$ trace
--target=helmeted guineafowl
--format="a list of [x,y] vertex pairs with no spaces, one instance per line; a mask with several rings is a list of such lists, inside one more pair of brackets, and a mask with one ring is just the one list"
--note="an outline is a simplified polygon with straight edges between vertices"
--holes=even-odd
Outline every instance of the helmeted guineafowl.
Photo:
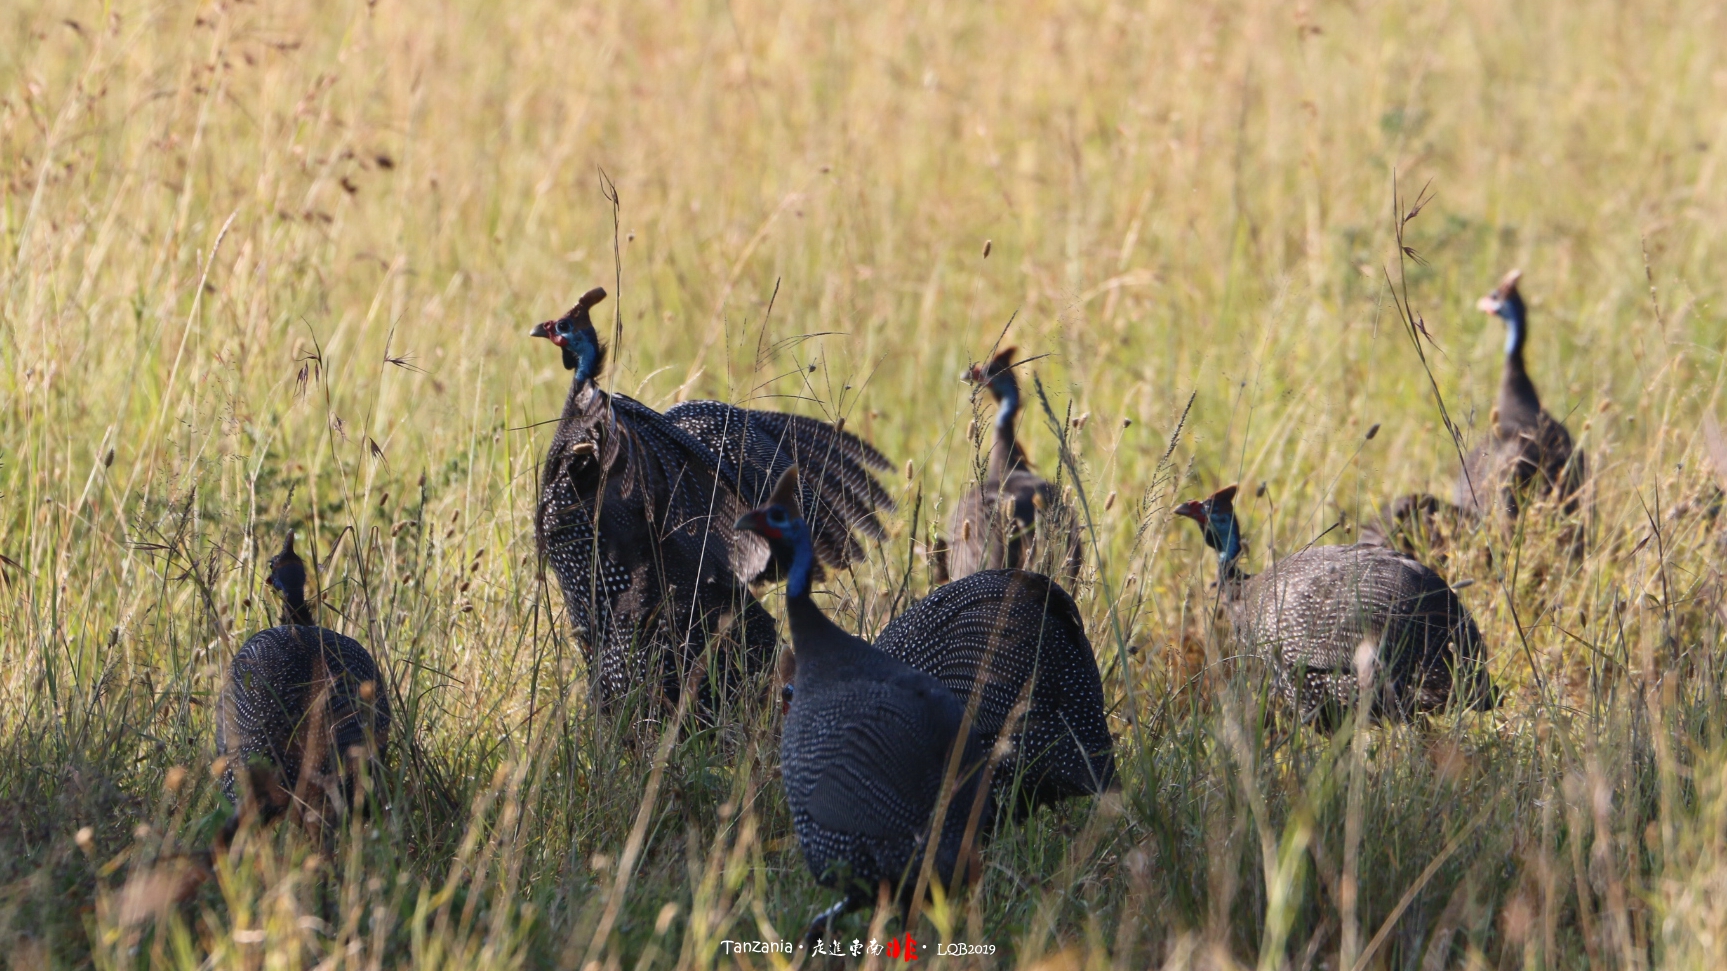
[[[992,745],[1006,728],[1013,750],[992,776],[998,800],[1010,801],[1021,815],[1047,803],[1105,791],[1114,781],[1113,741],[1106,724],[1103,691],[1096,660],[1075,603],[1061,586],[1044,575],[1018,570],[988,570],[942,585],[890,622],[874,640],[877,648],[942,681],[961,701],[970,704],[975,689],[978,699],[974,725],[986,744]],[[1016,713],[1023,696],[1027,708]]]
[[1359,701],[1358,650],[1369,648],[1375,681],[1369,695],[1375,716],[1397,719],[1456,703],[1479,709],[1493,707],[1496,695],[1487,674],[1481,635],[1467,609],[1443,579],[1413,558],[1386,547],[1365,544],[1310,547],[1278,560],[1263,574],[1249,577],[1239,566],[1243,538],[1232,506],[1237,487],[1229,486],[1206,499],[1180,504],[1175,513],[1199,522],[1206,545],[1219,552],[1219,592],[1240,641],[1249,652],[1264,659],[1272,671],[1274,688],[1301,722],[1330,728]]
[[[271,559],[270,584],[284,596],[282,623],[250,636],[231,663],[218,700],[216,750],[225,763],[220,783],[229,799],[241,804],[248,788],[261,822],[293,807],[311,820],[320,819],[331,805],[354,805],[353,777],[359,761],[366,761],[375,779],[392,723],[388,691],[371,654],[354,639],[316,625],[304,592],[307,571],[294,549],[294,534],[289,531],[281,552]],[[250,784],[235,781],[243,773]]]
[[967,381],[986,388],[999,404],[982,483],[959,500],[950,518],[947,557],[948,576],[956,580],[981,570],[1007,568],[1029,569],[1071,580],[1077,577],[1083,557],[1077,523],[1054,485],[1036,474],[1016,437],[1016,425],[1021,406],[1021,393],[1013,371],[1014,347],[996,353],[986,365],[973,365],[966,374]]
[[[874,902],[879,884],[886,882],[903,911],[911,904],[928,844],[934,843],[933,875],[949,888],[965,872],[975,873],[975,848],[994,818],[993,800],[982,785],[989,752],[975,731],[964,731],[965,706],[942,682],[880,651],[832,622],[810,596],[816,557],[810,531],[799,511],[796,466],[783,475],[766,505],[740,517],[735,528],[766,538],[785,571],[788,615],[797,662],[781,743],[781,770],[787,801],[806,862],[820,884],[843,891],[844,899],[812,920],[806,940],[842,914]],[[937,810],[943,810],[938,837],[930,840]]]
[[776,623],[747,588],[770,568],[769,548],[757,537],[728,529],[736,515],[764,497],[773,477],[797,459],[819,470],[806,492],[815,509],[818,558],[840,567],[863,555],[852,530],[879,537],[883,533],[875,511],[893,503],[868,470],[887,466],[885,458],[854,436],[814,419],[741,409],[716,402],[686,402],[663,415],[625,395],[605,393],[596,385],[606,357],[589,312],[607,293],[595,287],[560,319],[539,324],[530,332],[559,346],[573,378],[561,420],[543,467],[535,536],[557,575],[573,623],[589,657],[592,694],[603,709],[640,685],[654,686],[672,699],[711,639],[716,637],[719,694],[726,695],[765,668],[776,641]]
[[1527,500],[1551,497],[1564,501],[1567,513],[1576,509],[1576,494],[1585,479],[1584,456],[1575,450],[1567,428],[1545,411],[1526,368],[1524,355],[1528,334],[1527,310],[1518,288],[1521,271],[1513,270],[1504,277],[1496,289],[1478,302],[1478,308],[1502,318],[1507,334],[1504,368],[1495,411],[1495,421],[1488,437],[1468,454],[1456,488],[1457,505],[1480,516],[1495,507],[1514,518]]
[[560,319],[536,325],[529,335],[546,338],[562,349],[564,366],[574,373],[559,424],[543,464],[535,525],[537,545],[557,576],[574,630],[588,660],[590,696],[601,710],[609,710],[636,689],[674,701],[714,637],[716,662],[701,681],[705,695],[718,685],[727,694],[766,667],[777,638],[775,622],[746,587],[727,526],[742,508],[725,482],[738,476],[710,448],[663,415],[625,395],[604,393],[597,384],[606,355],[593,326],[589,309],[607,296],[602,288],[594,288]]

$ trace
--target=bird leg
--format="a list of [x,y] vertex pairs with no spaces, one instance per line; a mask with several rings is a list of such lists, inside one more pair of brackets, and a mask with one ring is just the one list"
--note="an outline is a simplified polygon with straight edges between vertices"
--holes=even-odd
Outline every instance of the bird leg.
[[803,942],[806,949],[812,949],[817,941],[823,938],[824,933],[831,933],[834,921],[858,908],[859,904],[851,895],[846,895],[842,900],[816,915],[808,925],[803,936]]

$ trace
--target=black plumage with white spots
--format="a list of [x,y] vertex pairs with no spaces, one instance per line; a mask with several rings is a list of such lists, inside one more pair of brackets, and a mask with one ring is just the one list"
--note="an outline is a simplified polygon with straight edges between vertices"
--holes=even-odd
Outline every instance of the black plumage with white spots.
[[881,536],[874,509],[891,504],[867,470],[887,462],[859,439],[812,419],[743,410],[715,402],[688,402],[663,415],[625,395],[604,393],[595,383],[606,359],[589,312],[606,294],[596,287],[562,318],[538,325],[530,332],[561,347],[566,367],[575,372],[560,422],[542,468],[535,532],[540,546],[558,579],[573,626],[588,655],[592,695],[603,710],[641,687],[675,700],[692,672],[702,671],[703,702],[730,697],[766,669],[777,641],[777,625],[748,588],[770,568],[767,546],[759,537],[737,534],[730,525],[770,474],[807,455],[825,471],[816,491],[832,564],[840,567],[862,553],[850,530]]
[[[933,876],[952,891],[966,873],[976,875],[976,852],[994,821],[994,802],[987,784],[989,746],[976,729],[962,733],[965,705],[941,681],[881,651],[835,625],[810,598],[815,557],[809,530],[798,509],[796,467],[784,475],[766,505],[739,518],[737,528],[767,539],[787,578],[787,610],[797,664],[781,740],[781,775],[794,825],[807,865],[820,884],[842,891],[844,899],[812,921],[806,939],[845,913],[872,903],[884,882],[903,910],[912,903],[923,860],[934,838]],[[949,772],[956,746],[960,749],[956,770]],[[938,827],[934,816],[945,804],[945,810]]]
[[1234,485],[1206,499],[1182,504],[1176,513],[1199,522],[1206,544],[1219,552],[1219,592],[1238,639],[1248,651],[1267,660],[1278,696],[1300,721],[1330,729],[1363,698],[1358,672],[1370,672],[1366,695],[1372,716],[1399,720],[1452,705],[1485,710],[1497,702],[1487,671],[1484,642],[1477,626],[1454,590],[1431,569],[1397,550],[1370,544],[1310,547],[1278,560],[1265,573],[1250,576],[1240,570],[1241,532],[1233,509]]
[[371,654],[354,639],[315,624],[304,597],[305,567],[294,551],[291,532],[281,553],[271,560],[271,584],[284,595],[283,624],[255,633],[239,650],[229,667],[218,701],[216,748],[225,765],[220,784],[230,801],[243,802],[242,772],[264,790],[252,793],[265,820],[297,805],[320,812],[325,800],[351,806],[355,795],[352,784],[358,761],[366,761],[375,778],[388,739],[392,718],[386,685]]
[[[938,678],[965,704],[977,693],[976,727],[986,744],[993,745],[1005,729],[1012,752],[993,775],[997,796],[1023,812],[1064,799],[1102,792],[1114,781],[1113,740],[1107,726],[1102,685],[1095,656],[1073,598],[1048,576],[1019,570],[991,570],[976,573],[938,588],[890,622],[874,641],[878,649]],[[1024,713],[1014,714],[1023,699]]]
[[[891,510],[895,503],[871,472],[889,469],[889,461],[871,445],[851,433],[818,419],[767,411],[744,409],[718,401],[700,400],[679,403],[666,412],[665,417],[701,441],[734,469],[736,478],[728,483],[745,509],[763,504],[783,471],[795,464],[799,468],[800,496],[819,561],[841,568],[864,557],[857,533],[877,540],[886,536],[877,510]],[[770,578],[771,559],[762,555],[762,566],[745,572],[751,581]]]

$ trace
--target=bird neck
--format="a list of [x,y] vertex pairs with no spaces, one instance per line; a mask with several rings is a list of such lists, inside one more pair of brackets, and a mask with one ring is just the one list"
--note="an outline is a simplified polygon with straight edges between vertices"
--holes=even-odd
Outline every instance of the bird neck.
[[573,381],[578,385],[596,380],[599,375],[603,361],[603,351],[591,327],[579,327],[569,334],[563,346],[563,363],[566,369],[574,371]]
[[799,524],[799,531],[785,538],[791,554],[787,575],[787,613],[792,644],[798,661],[800,676],[828,668],[832,664],[844,665],[854,657],[857,639],[837,625],[813,600],[811,588],[815,567],[813,546],[806,527]]
[[1010,434],[1020,408],[1021,400],[1017,382],[1009,372],[996,377],[990,386],[995,392],[998,402],[998,411],[995,422],[998,432],[1004,428],[1008,429]]
[[572,381],[561,416],[565,419],[576,417],[588,411],[588,406],[592,404],[592,400],[589,396],[589,390],[592,389],[592,395],[599,396],[605,394],[589,380],[578,376]]
[[1527,426],[1537,420],[1541,407],[1538,394],[1527,372],[1524,354],[1527,337],[1527,323],[1526,310],[1520,298],[1514,292],[1500,309],[1507,329],[1506,357],[1498,403],[1500,431]]
[[788,595],[787,612],[793,649],[798,659],[800,673],[812,672],[831,661],[843,662],[846,646],[852,643],[853,638],[824,613],[807,591],[795,596]]
[[1017,384],[1009,376],[997,379],[1005,385],[999,391],[999,408],[994,424],[994,434],[989,459],[989,473],[991,478],[999,481],[1005,478],[1016,466],[1025,464],[1024,454],[1017,442],[1016,433],[1017,416],[1020,408],[1020,397]]
[[1521,364],[1527,333],[1527,324],[1526,309],[1519,295],[1514,292],[1507,296],[1501,304],[1498,311],[1505,323],[1507,333],[1505,352],[1508,359],[1514,358]]
[[281,625],[315,626],[310,605],[305,600],[303,586],[291,585],[284,590],[284,604],[281,616]]
[[791,561],[787,571],[787,599],[809,599],[814,569],[814,557],[813,546],[806,534],[793,544]]
[[1239,561],[1242,550],[1242,543],[1239,524],[1232,511],[1231,512],[1212,517],[1211,526],[1213,545],[1218,551],[1220,585],[1240,581],[1246,578],[1240,567]]
[[591,382],[596,376],[596,361],[597,355],[591,345],[582,344],[575,354],[574,380],[579,383]]
[[1219,586],[1227,593],[1233,594],[1239,592],[1241,586],[1246,580],[1250,579],[1250,575],[1241,569],[1239,556],[1225,558],[1220,554],[1219,561]]
[[1541,409],[1540,399],[1531,379],[1523,368],[1520,359],[1514,363],[1508,360],[1503,377],[1497,404],[1499,415],[1497,431],[1506,432],[1529,426],[1538,419]]

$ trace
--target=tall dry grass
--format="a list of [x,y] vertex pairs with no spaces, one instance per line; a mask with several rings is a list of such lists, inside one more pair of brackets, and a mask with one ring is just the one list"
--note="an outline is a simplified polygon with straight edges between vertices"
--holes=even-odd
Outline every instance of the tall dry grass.
[[[1105,668],[1125,786],[1119,799],[1070,807],[998,836],[977,892],[932,908],[919,937],[997,944],[993,965],[1350,968],[1714,966],[1727,942],[1727,751],[1721,747],[1722,545],[1702,418],[1719,413],[1726,338],[1716,271],[1727,254],[1727,25],[1718,4],[1502,3],[795,4],[149,3],[31,2],[0,14],[0,639],[0,944],[18,966],[648,968],[781,963],[726,954],[721,941],[785,938],[828,898],[805,873],[777,787],[772,705],[752,701],[711,727],[675,726],[646,746],[586,710],[582,663],[530,539],[535,471],[568,376],[525,330],[600,282],[621,314],[612,386],[656,405],[702,394],[839,418],[909,466],[899,517],[867,567],[829,583],[832,610],[867,632],[928,579],[916,549],[974,473],[974,411],[956,375],[1001,332],[1032,354],[1050,407],[1024,424],[1034,459],[1087,504],[1094,566],[1078,593]],[[1487,635],[1507,704],[1493,715],[1275,743],[1209,606],[1212,560],[1168,515],[1170,501],[1241,479],[1256,565],[1413,488],[1448,489],[1457,463],[1434,390],[1470,438],[1488,426],[1502,331],[1472,301],[1515,264],[1532,299],[1532,367],[1548,408],[1568,421],[1594,471],[1578,524],[1543,512],[1515,533],[1483,532],[1446,565]],[[212,696],[227,657],[275,612],[260,563],[290,524],[316,549],[326,622],[360,637],[389,665],[402,728],[382,812],[325,843],[283,829],[260,834],[183,904],[180,853],[205,841],[227,812],[209,777]],[[1430,389],[1386,286],[1403,265],[1411,305],[1435,340]],[[1421,263],[1395,252],[1393,193],[1431,183],[1436,198],[1405,231]],[[1561,532],[1581,526],[1587,552],[1572,559]]]

